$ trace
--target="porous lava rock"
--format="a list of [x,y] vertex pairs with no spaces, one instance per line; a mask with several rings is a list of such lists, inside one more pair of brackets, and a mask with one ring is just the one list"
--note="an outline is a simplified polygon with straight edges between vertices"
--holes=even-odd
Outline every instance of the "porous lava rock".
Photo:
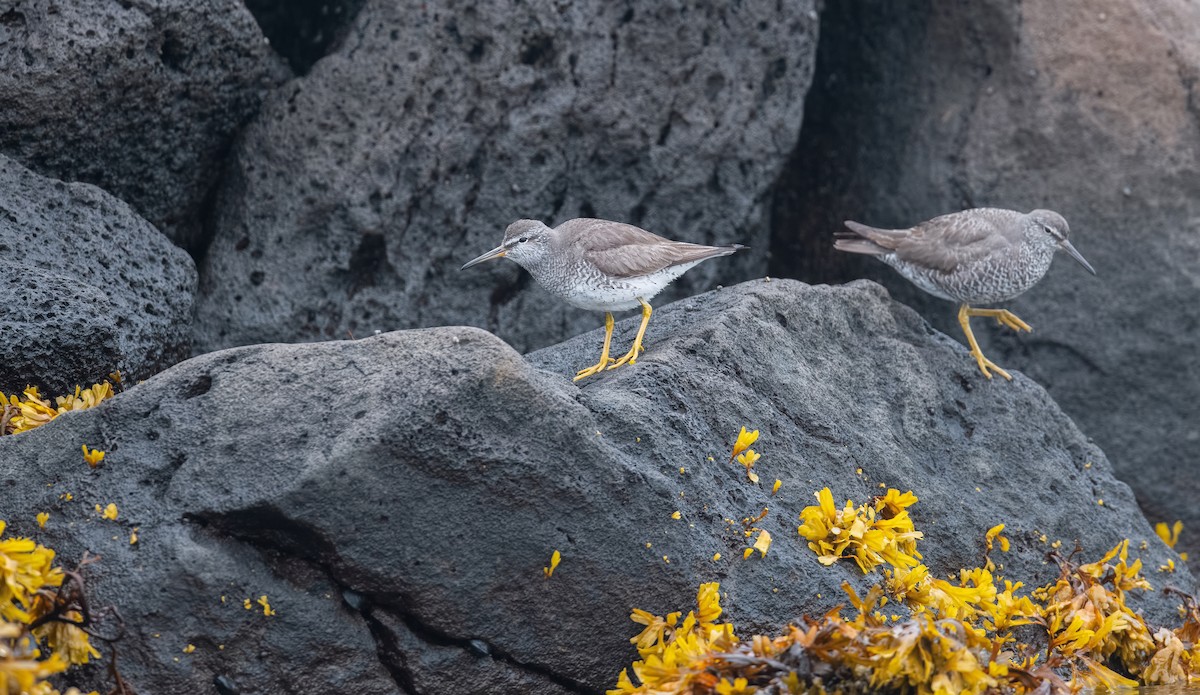
[[[1126,537],[1151,569],[1175,556],[1154,536],[1127,486],[1114,478],[1108,461],[1037,384],[1018,372],[1013,382],[983,380],[962,347],[867,281],[840,287],[760,280],[682,300],[655,312],[645,354],[635,364],[574,384],[569,375],[596,358],[598,331],[524,357],[492,334],[468,326],[402,331],[359,340],[235,348],[193,358],[88,411],[67,414],[36,430],[0,440],[8,527],[54,547],[66,563],[88,551],[102,557],[85,568],[93,606],[118,605],[127,627],[119,646],[122,672],[136,692],[207,692],[216,677],[244,692],[599,693],[633,657],[631,606],[662,613],[692,606],[698,583],[720,581],[727,616],[742,634],[778,630],[804,613],[819,615],[843,599],[839,585],[877,583],[848,561],[824,567],[797,534],[798,514],[827,485],[838,500],[864,501],[892,486],[921,498],[909,512],[925,537],[918,546],[935,576],[982,563],[984,531],[1005,522],[1013,547],[996,558],[1004,576],[1035,585],[1055,577],[1047,540],[1080,541],[1085,557],[1095,558]],[[728,454],[740,426],[760,429],[757,486]],[[775,537],[767,556],[743,560],[742,519],[766,509],[759,525]],[[1173,599],[1156,590],[1138,601],[1154,620],[1177,620]],[[91,471],[78,454],[82,442],[109,450],[100,468]],[[1151,580],[1194,591],[1192,576],[1183,569]],[[121,510],[116,521],[103,520],[94,507],[112,502]],[[549,579],[541,571],[557,548],[563,561]],[[619,345],[629,341],[636,324],[627,320],[616,333]],[[40,510],[51,514],[44,530],[33,519]],[[103,682],[99,666],[87,682]]]
[[596,325],[595,318],[563,306],[509,262],[458,272],[464,262],[499,243],[505,225],[518,218],[539,218],[553,225],[573,217],[600,217],[634,223],[663,236],[697,242],[747,244],[752,250],[689,271],[660,301],[766,271],[767,231],[764,214],[770,190],[797,139],[815,52],[817,21],[814,0],[781,3],[665,2],[648,3],[448,2],[409,5],[373,0],[360,9],[342,42],[306,75],[277,90],[241,138],[216,201],[213,240],[203,264],[195,347],[198,352],[245,344],[363,337],[378,330],[464,323],[488,328],[521,350],[544,346]]
[[60,182],[36,174],[0,155],[0,283],[4,299],[0,303],[0,331],[5,345],[0,367],[0,392],[11,394],[33,384],[42,388],[42,396],[54,396],[105,379],[112,371],[121,370],[128,381],[143,379],[188,356],[196,274],[193,260],[123,202],[92,185]]
[[0,152],[49,177],[96,184],[125,201],[179,244],[195,250],[203,246],[202,212],[236,132],[255,112],[269,88],[287,78],[287,69],[272,53],[256,23],[240,0],[123,0],[119,2],[58,2],[54,0],[20,0],[0,5],[0,145]]

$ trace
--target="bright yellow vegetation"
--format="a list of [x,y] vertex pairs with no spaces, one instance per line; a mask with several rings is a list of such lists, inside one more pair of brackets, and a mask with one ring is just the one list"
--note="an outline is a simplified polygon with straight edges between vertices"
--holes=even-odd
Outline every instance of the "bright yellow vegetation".
[[[37,387],[31,386],[26,388],[20,396],[14,394],[7,396],[0,392],[0,435],[21,433],[45,424],[62,414],[67,412],[92,408],[115,394],[112,382],[107,380],[102,383],[96,384],[84,389],[77,385],[74,393],[54,398],[53,405],[50,400],[41,396]],[[111,376],[120,383],[118,373]]]
[[[1160,537],[1167,546],[1174,549],[1178,541],[1183,528],[1183,522],[1178,520],[1170,527],[1164,522],[1160,522],[1156,524],[1155,529],[1156,534]],[[1179,554],[1182,560],[1187,561],[1189,557],[1185,551]]]
[[85,443],[82,447],[84,460],[88,463],[90,467],[95,468],[104,459],[106,452],[102,450],[94,449],[89,449]]
[[740,455],[756,442],[759,436],[759,430],[748,431],[745,427],[742,427],[736,440],[729,461],[733,461],[736,457]]
[[766,529],[759,529],[757,537],[752,547],[747,549],[751,551],[758,550],[761,557],[765,557],[768,550],[772,542],[771,534]]
[[633,610],[631,619],[645,628],[631,639],[642,658],[632,664],[632,678],[628,668],[620,672],[616,688],[608,691],[608,695],[708,692],[729,693],[754,691],[732,690],[737,684],[733,680],[722,690],[716,690],[724,680],[710,670],[721,662],[719,655],[738,644],[731,624],[716,622],[722,612],[719,600],[719,587],[717,583],[701,584],[697,597],[697,608],[680,621],[681,612],[670,613],[664,617],[638,609]]
[[262,608],[264,616],[273,616],[277,613],[270,605],[267,595],[264,594],[260,596],[257,602]]
[[[76,624],[83,619],[83,615],[58,601],[66,574],[54,564],[55,552],[27,538],[10,537],[0,539],[0,694],[55,695],[59,693],[46,679],[65,670],[72,664],[84,664],[100,655],[90,644],[88,634]],[[7,525],[0,520],[0,536]],[[79,693],[74,687],[66,693]]]
[[556,549],[552,553],[549,566],[543,568],[544,577],[548,579],[553,575],[553,573],[561,561],[561,555],[560,551]]
[[810,549],[817,553],[822,564],[831,565],[842,558],[853,558],[864,574],[885,563],[898,567],[918,566],[921,556],[916,549],[916,541],[924,537],[915,529],[906,509],[919,500],[912,492],[902,493],[895,489],[889,489],[885,496],[877,497],[872,504],[855,505],[848,499],[842,509],[836,508],[830,488],[825,488],[816,493],[818,505],[806,507],[799,515],[803,523],[799,528],[799,534],[808,540]]
[[1007,553],[1012,547],[999,524],[984,534],[985,566],[960,570],[953,580],[933,577],[915,547],[920,536],[905,511],[918,500],[913,494],[891,490],[869,504],[836,507],[828,488],[817,493],[819,504],[803,511],[801,532],[824,565],[852,558],[864,572],[885,564],[884,579],[861,596],[846,582],[850,612],[840,605],[819,618],[806,617],[777,636],[736,637],[731,623],[716,623],[722,612],[717,583],[701,584],[696,611],[660,616],[635,608],[631,618],[644,629],[631,640],[640,655],[631,668],[622,671],[609,695],[737,695],[791,693],[862,693],[887,692],[935,695],[966,693],[1070,693],[1139,684],[1200,683],[1200,608],[1193,597],[1183,596],[1183,626],[1153,630],[1126,602],[1131,591],[1151,590],[1139,560],[1130,561],[1127,539],[1094,562],[1082,564],[1054,553],[1061,574],[1056,581],[1023,595],[1022,584],[999,577],[988,555],[996,549]]
[[748,431],[742,427],[736,440],[729,461],[735,460],[745,467],[748,479],[756,485],[759,481],[759,476],[752,469],[755,464],[762,456],[749,447],[756,442],[759,436],[759,430]]

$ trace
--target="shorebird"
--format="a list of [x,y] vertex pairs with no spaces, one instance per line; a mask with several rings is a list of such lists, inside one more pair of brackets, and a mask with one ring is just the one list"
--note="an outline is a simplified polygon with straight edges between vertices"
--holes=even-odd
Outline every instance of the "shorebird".
[[1045,275],[1057,250],[1063,250],[1095,276],[1095,270],[1068,240],[1069,228],[1064,218],[1056,212],[1038,209],[1028,213],[994,208],[976,208],[937,217],[907,229],[879,229],[851,221],[844,222],[851,232],[838,232],[834,248],[844,251],[876,256],[924,291],[944,299],[960,303],[958,321],[967,338],[970,350],[984,376],[991,380],[991,369],[1011,381],[1011,376],[983,355],[970,328],[969,319],[976,316],[990,317],[1016,331],[1032,331],[1029,325],[1007,310],[972,308],[970,304],[992,304],[1013,299],[1026,291]]
[[[578,380],[605,370],[636,363],[652,311],[649,301],[675,279],[699,263],[710,258],[729,255],[745,247],[741,245],[709,246],[669,240],[632,225],[599,219],[577,217],[552,228],[537,220],[521,219],[508,226],[501,245],[464,264],[463,270],[486,261],[504,256],[525,268],[543,288],[575,307],[605,312],[605,336],[600,359],[595,365],[578,371],[573,380]],[[610,358],[609,353],[614,327],[613,312],[635,309],[641,306],[642,320],[631,349],[620,359]]]

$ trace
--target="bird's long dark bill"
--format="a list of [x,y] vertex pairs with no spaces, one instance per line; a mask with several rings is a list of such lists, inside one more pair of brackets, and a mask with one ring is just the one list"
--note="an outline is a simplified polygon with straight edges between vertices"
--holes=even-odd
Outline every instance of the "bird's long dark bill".
[[492,259],[503,257],[507,251],[502,245],[485,253],[463,265],[460,270],[463,270]]
[[1072,258],[1078,262],[1092,274],[1096,276],[1096,271],[1091,265],[1075,248],[1068,239],[1060,242],[1061,246]]

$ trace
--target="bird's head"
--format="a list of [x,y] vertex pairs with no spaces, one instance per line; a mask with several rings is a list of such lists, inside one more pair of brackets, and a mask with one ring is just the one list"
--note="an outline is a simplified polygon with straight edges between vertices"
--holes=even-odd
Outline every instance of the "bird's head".
[[523,219],[512,223],[507,228],[501,245],[464,264],[464,269],[495,258],[505,257],[526,268],[540,263],[550,250],[550,241],[553,230],[540,221]]
[[1031,241],[1037,245],[1052,250],[1063,250],[1092,274],[1096,274],[1094,269],[1075,248],[1069,240],[1069,226],[1065,219],[1057,213],[1052,211],[1039,209],[1028,213],[1027,218],[1031,221],[1026,233]]

